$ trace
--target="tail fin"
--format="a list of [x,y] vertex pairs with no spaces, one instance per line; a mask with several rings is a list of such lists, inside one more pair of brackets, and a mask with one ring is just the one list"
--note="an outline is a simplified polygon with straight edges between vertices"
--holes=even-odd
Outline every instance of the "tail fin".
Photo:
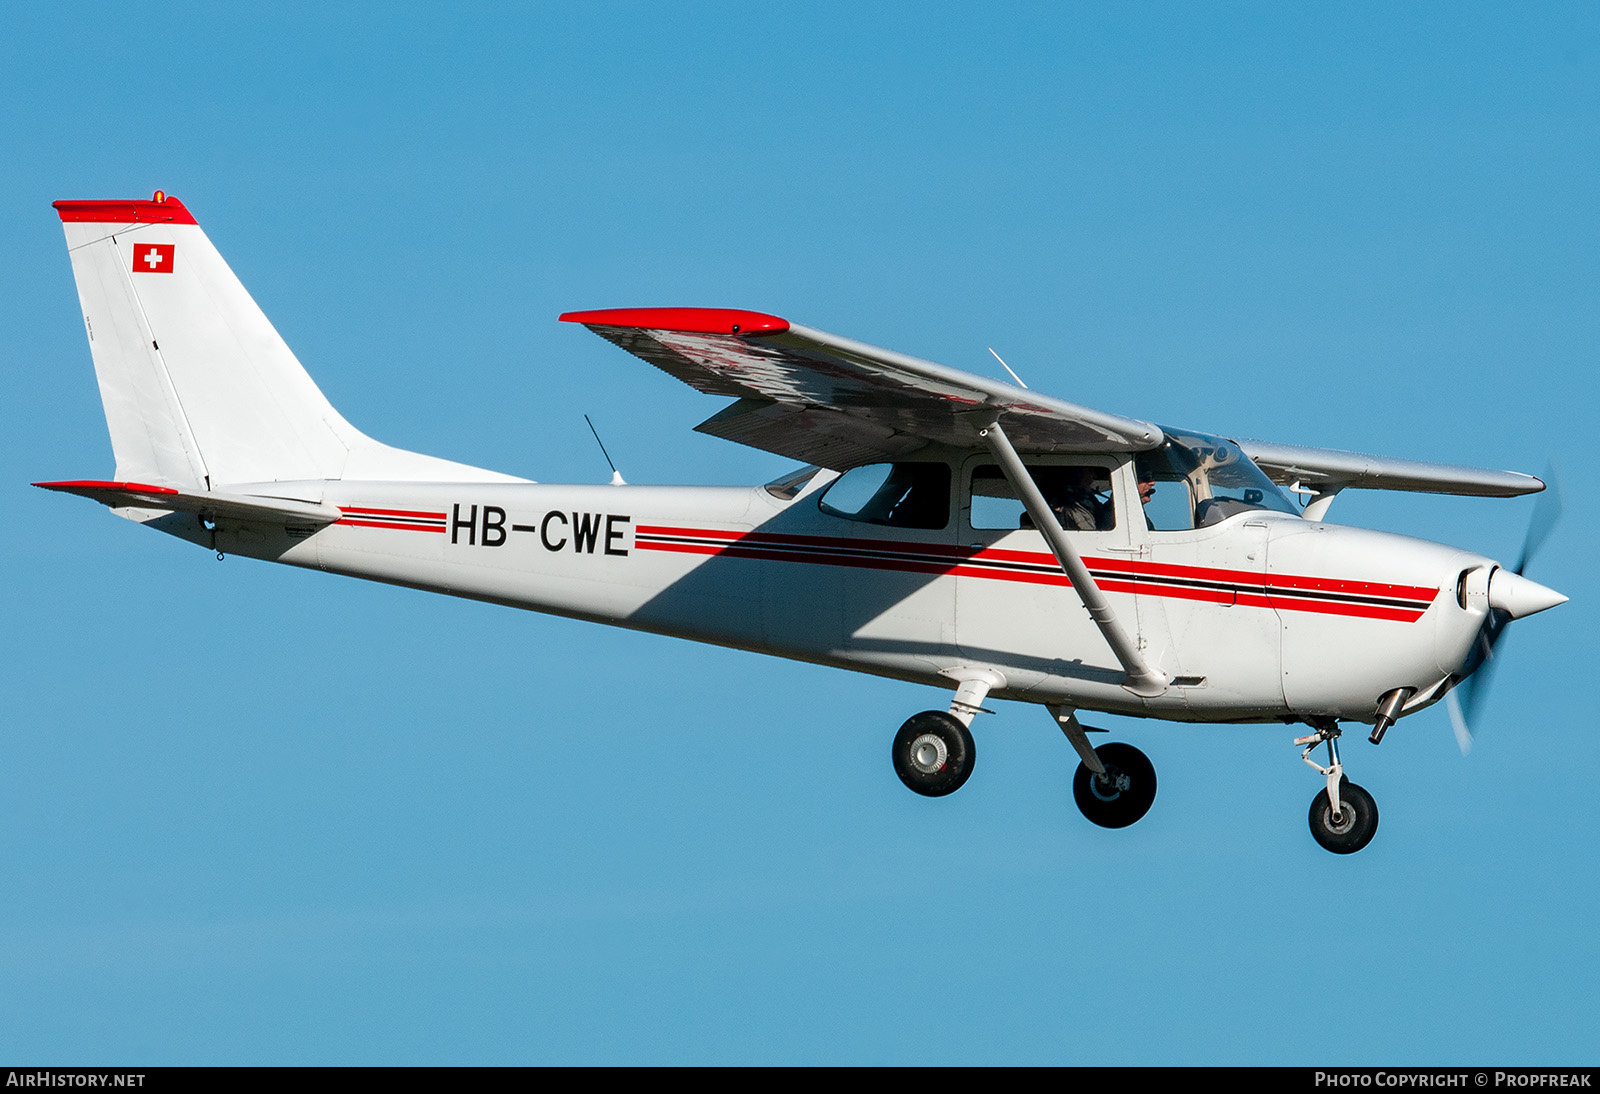
[[158,192],[151,201],[58,201],[116,460],[116,479],[209,491],[213,485],[327,479],[454,481],[522,481],[516,478],[382,445],[355,429],[332,407],[181,202]]

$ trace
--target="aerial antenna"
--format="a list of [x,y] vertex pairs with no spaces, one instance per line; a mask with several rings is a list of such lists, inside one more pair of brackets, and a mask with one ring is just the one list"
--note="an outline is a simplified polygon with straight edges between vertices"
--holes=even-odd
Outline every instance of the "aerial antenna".
[[584,413],[584,417],[601,450],[603,455],[612,471],[611,485],[626,485],[625,481],[611,459],[597,431],[588,415]]
[[1013,371],[993,348],[989,346],[988,350],[995,358],[1018,385],[1027,391],[1028,385]]

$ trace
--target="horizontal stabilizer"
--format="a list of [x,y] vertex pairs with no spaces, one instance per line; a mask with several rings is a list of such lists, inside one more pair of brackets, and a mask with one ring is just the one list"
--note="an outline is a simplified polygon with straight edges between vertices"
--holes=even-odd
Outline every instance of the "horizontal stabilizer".
[[1239,447],[1279,485],[1298,484],[1321,491],[1354,488],[1490,497],[1512,497],[1542,491],[1546,485],[1538,478],[1521,473],[1402,459],[1340,450],[1239,439]]
[[37,487],[83,496],[112,508],[139,508],[191,513],[210,519],[218,518],[279,524],[284,523],[324,525],[339,521],[341,513],[337,507],[301,500],[215,492],[191,493],[157,485],[91,480],[33,483]]

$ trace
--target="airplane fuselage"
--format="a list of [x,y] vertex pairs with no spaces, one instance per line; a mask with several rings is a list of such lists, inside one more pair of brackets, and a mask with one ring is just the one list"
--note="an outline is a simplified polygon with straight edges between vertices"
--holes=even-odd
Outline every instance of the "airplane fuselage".
[[1462,664],[1488,609],[1480,590],[1458,599],[1456,586],[1491,561],[1438,544],[1267,512],[1241,514],[1211,527],[1162,534],[1128,520],[1122,530],[1075,533],[1075,542],[1121,619],[1173,684],[1157,697],[1137,697],[1123,687],[1123,672],[1036,531],[972,529],[969,506],[942,529],[881,528],[830,516],[817,501],[834,477],[825,471],[790,500],[762,488],[326,482],[256,484],[250,492],[333,504],[343,516],[320,529],[223,520],[209,530],[185,513],[160,516],[157,526],[222,551],[517,607],[948,687],[965,672],[998,672],[996,697],[1188,721],[1281,721],[1312,716],[1371,721],[1377,697],[1395,688],[1414,688],[1410,711],[1437,699]]

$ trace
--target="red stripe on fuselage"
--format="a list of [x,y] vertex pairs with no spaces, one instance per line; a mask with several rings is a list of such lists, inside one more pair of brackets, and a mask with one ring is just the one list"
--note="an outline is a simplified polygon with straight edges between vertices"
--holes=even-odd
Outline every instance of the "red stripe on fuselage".
[[447,514],[441,512],[436,512],[401,510],[351,507],[341,507],[341,511],[348,514],[383,516],[391,516],[425,518],[444,520]]
[[[764,559],[959,576],[1057,586],[1071,585],[1050,553],[847,537],[826,537],[671,526],[640,525],[636,532],[636,547],[646,550]],[[1438,594],[1437,588],[1149,562],[1117,558],[1085,557],[1085,565],[1098,573],[1097,583],[1103,590],[1209,602],[1410,622],[1415,622]],[[1360,603],[1348,598],[1381,598],[1409,601],[1401,604]],[[651,537],[675,537],[713,542],[688,543],[654,541]],[[1220,589],[1181,584],[1184,580],[1231,586]],[[873,554],[923,555],[923,559],[869,557]],[[1005,569],[1004,564],[1040,569]]]
[[443,533],[447,530],[443,525],[428,525],[396,522],[392,521],[371,521],[347,518],[343,518],[334,523],[343,526],[348,526],[419,531]]

